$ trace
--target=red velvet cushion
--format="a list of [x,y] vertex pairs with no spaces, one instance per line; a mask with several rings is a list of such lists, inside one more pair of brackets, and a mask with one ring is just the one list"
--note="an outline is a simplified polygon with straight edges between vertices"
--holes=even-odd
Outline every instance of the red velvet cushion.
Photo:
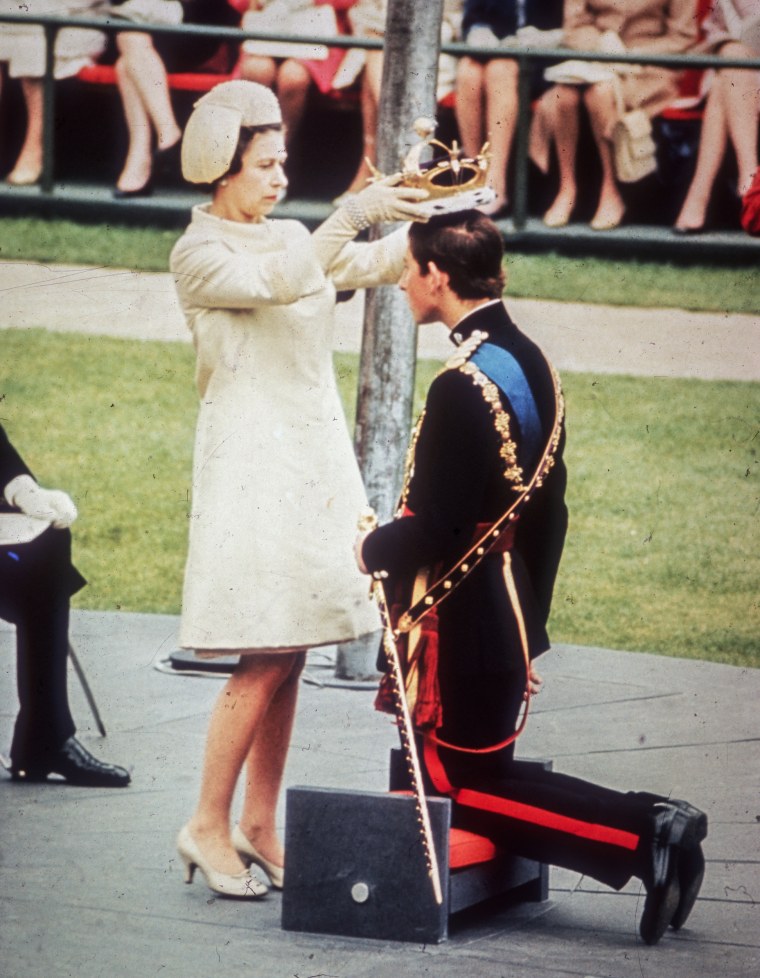
[[[170,89],[205,92],[222,82],[228,81],[236,76],[233,74],[200,73],[178,73],[168,75]],[[112,65],[96,65],[83,67],[77,74],[78,79],[89,83],[105,85],[116,85],[115,69]]]
[[[499,850],[491,840],[463,829],[451,828],[449,839],[449,869],[459,869],[494,859],[499,854]],[[397,794],[411,796],[412,792],[408,791],[393,791],[392,794]]]
[[450,856],[449,863],[450,869],[462,868],[495,859],[499,852],[496,846],[491,840],[462,829],[452,828],[450,832]]

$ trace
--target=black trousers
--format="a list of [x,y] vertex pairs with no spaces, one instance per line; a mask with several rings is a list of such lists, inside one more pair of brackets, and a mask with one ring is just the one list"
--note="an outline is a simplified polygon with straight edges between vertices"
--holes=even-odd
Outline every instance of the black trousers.
[[67,691],[67,670],[70,597],[86,583],[71,562],[71,536],[68,530],[55,530],[51,528],[27,544],[0,545],[0,617],[16,625],[17,663],[17,685],[20,710],[16,720],[11,750],[13,766],[23,766],[56,749],[76,731],[70,712]]
[[[422,749],[423,769],[437,792],[447,794],[446,781],[454,788],[452,824],[492,839],[497,845],[522,856],[582,873],[618,890],[633,876],[646,880],[651,860],[653,805],[664,798],[647,792],[621,792],[514,759],[514,745],[494,753],[470,754],[428,744]],[[515,729],[525,687],[523,671],[477,681],[459,677],[456,707],[452,688],[445,690],[442,739],[455,744],[473,746],[499,743]],[[472,741],[473,726],[481,738],[488,725],[483,708],[494,710],[498,701],[498,719],[490,725],[491,739]],[[446,712],[446,699],[453,708]]]

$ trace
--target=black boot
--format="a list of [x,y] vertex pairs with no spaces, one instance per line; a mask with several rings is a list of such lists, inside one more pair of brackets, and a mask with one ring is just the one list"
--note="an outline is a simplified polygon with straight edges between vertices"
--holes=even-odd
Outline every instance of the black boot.
[[[642,939],[649,945],[656,944],[674,920],[683,922],[696,898],[693,875],[687,860],[682,869],[682,859],[698,846],[706,831],[706,818],[703,813],[685,803],[661,802],[655,804],[652,816],[652,837],[649,861],[644,877],[647,894],[639,929]],[[687,892],[681,893],[681,878],[687,883]]]
[[673,929],[678,930],[684,925],[694,906],[704,877],[705,863],[703,852],[700,844],[707,835],[708,821],[706,815],[687,802],[673,799],[672,803],[688,815],[692,822],[691,844],[681,849],[678,860],[678,871],[680,895],[679,903],[670,925]]
[[130,776],[127,770],[122,767],[102,762],[89,753],[73,735],[56,751],[51,752],[40,758],[28,759],[24,762],[13,761],[11,769],[12,779],[18,781],[45,782],[50,774],[57,774],[63,777],[68,784],[86,787],[124,787],[130,783]]

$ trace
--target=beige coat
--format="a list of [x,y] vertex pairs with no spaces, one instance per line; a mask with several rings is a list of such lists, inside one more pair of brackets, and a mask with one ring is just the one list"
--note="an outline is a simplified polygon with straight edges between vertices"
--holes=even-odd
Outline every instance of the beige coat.
[[399,281],[407,237],[404,229],[372,245],[347,242],[323,274],[309,230],[296,221],[277,220],[250,225],[216,218],[203,206],[194,210],[191,224],[172,252],[171,267],[197,355],[196,379],[200,400],[194,459],[192,498],[180,638],[181,646],[196,649],[269,649],[318,646],[355,637],[378,628],[377,614],[368,597],[367,579],[355,568],[353,549],[358,517],[366,498],[337,390],[332,363],[335,291]]
[[715,0],[703,23],[704,38],[699,48],[709,53],[717,53],[724,44],[730,41],[743,41],[742,29],[753,21],[757,21],[760,17],[760,0]]
[[[600,50],[602,35],[607,32],[615,32],[630,53],[674,54],[687,52],[696,44],[698,30],[695,0],[565,0],[564,28],[566,45],[575,50],[591,51]],[[656,115],[678,95],[678,72],[649,65],[634,74],[621,77],[626,108],[643,108],[651,116]]]

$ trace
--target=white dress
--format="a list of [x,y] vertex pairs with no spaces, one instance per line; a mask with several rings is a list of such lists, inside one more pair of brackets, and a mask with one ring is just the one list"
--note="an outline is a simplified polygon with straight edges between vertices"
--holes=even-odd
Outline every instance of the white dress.
[[337,390],[332,363],[335,290],[396,282],[400,277],[406,238],[405,228],[373,244],[346,243],[325,274],[317,260],[311,235],[300,222],[280,220],[251,224],[217,219],[204,205],[194,210],[191,224],[172,252],[171,268],[197,353],[196,380],[201,401],[196,434],[189,540],[180,635],[182,647],[209,650],[311,647],[350,639],[379,628],[376,610],[369,599],[367,579],[357,571],[352,553],[358,518],[366,498]]
[[[44,76],[46,49],[43,28],[37,25],[0,23],[0,62],[7,63],[9,76],[15,78],[40,78]],[[54,78],[62,79],[75,76],[80,69],[93,63],[106,48],[106,38],[104,33],[95,29],[61,28],[56,37],[54,64]],[[83,17],[94,18],[102,0],[26,0],[22,3],[17,0],[0,0],[0,12],[33,16]]]

